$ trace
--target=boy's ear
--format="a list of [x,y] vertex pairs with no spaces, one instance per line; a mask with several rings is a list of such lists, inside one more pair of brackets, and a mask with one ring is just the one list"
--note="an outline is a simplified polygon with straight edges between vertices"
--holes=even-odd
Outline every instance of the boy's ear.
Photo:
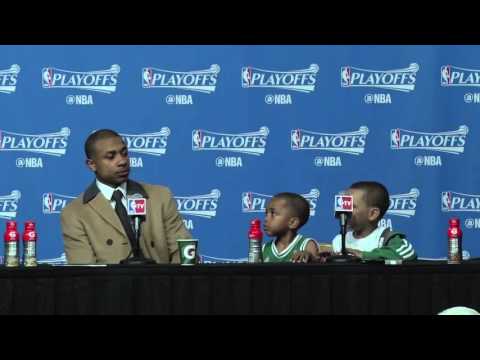
[[289,229],[293,229],[293,230],[298,228],[300,224],[300,219],[297,217],[291,217],[289,220],[289,225],[288,223]]
[[380,219],[380,209],[377,207],[371,207],[369,210],[368,218],[370,222],[379,221]]

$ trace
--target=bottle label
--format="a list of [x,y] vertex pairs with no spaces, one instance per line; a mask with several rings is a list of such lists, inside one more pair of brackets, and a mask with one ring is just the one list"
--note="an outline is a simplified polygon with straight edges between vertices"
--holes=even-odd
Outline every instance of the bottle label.
[[5,266],[10,267],[15,267],[19,266],[19,260],[17,242],[6,242],[5,245]]
[[261,241],[255,240],[250,240],[249,243],[249,251],[248,262],[251,263],[259,263],[263,262],[262,256]]
[[32,241],[28,241],[24,243],[24,257],[36,257],[36,242]]
[[6,244],[5,242],[6,250],[6,256],[9,257],[14,257],[18,256],[18,251],[17,253],[18,248],[17,246],[17,242],[7,242]]
[[449,246],[448,259],[448,263],[460,263],[461,257],[460,258],[459,245],[459,239],[455,237],[451,237],[453,238],[449,238]]

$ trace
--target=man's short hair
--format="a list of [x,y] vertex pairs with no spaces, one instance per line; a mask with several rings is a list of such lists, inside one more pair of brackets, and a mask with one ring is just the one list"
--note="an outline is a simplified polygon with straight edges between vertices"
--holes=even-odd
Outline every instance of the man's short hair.
[[295,193],[285,192],[274,195],[274,198],[279,199],[284,199],[292,212],[294,216],[299,218],[300,222],[299,228],[301,227],[308,221],[310,213],[310,206],[307,200],[302,196]]
[[384,216],[388,209],[390,204],[389,195],[388,191],[385,186],[378,182],[372,181],[362,181],[354,183],[350,187],[350,189],[358,189],[364,191],[364,199],[367,206],[372,207],[378,207],[380,210],[380,215],[378,221]]
[[95,143],[100,140],[106,139],[114,137],[121,137],[118,133],[113,130],[109,129],[101,129],[94,132],[89,135],[85,142],[84,148],[87,159],[91,159],[93,155],[95,152]]

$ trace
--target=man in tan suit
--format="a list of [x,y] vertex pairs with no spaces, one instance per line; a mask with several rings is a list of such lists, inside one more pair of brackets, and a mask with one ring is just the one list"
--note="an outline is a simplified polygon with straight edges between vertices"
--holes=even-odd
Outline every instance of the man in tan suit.
[[147,213],[145,221],[140,225],[140,249],[144,257],[159,263],[179,263],[179,255],[176,240],[182,238],[192,238],[183,223],[175,202],[169,189],[165,187],[140,183],[128,179],[130,168],[128,149],[119,134],[111,130],[104,129],[92,133],[85,142],[86,164],[97,175],[95,180],[88,189],[64,208],[61,215],[61,223],[67,260],[69,264],[117,264],[121,261],[132,256],[133,232],[132,224],[121,215],[126,214],[126,195],[136,195],[147,199]]

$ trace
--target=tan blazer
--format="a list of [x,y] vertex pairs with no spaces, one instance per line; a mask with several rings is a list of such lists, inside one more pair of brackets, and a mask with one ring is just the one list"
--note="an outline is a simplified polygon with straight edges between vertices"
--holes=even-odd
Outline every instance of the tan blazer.
[[[106,199],[94,183],[88,189],[64,208],[61,214],[61,223],[67,260],[69,264],[117,264],[131,253],[131,246],[124,229],[115,211],[110,205],[110,201]],[[127,194],[140,194],[147,199],[147,214],[146,219],[141,225],[140,246],[145,257],[153,259],[158,263],[179,263],[179,255],[176,239],[192,237],[185,227],[170,190],[166,187],[139,183],[129,180],[127,184]]]

